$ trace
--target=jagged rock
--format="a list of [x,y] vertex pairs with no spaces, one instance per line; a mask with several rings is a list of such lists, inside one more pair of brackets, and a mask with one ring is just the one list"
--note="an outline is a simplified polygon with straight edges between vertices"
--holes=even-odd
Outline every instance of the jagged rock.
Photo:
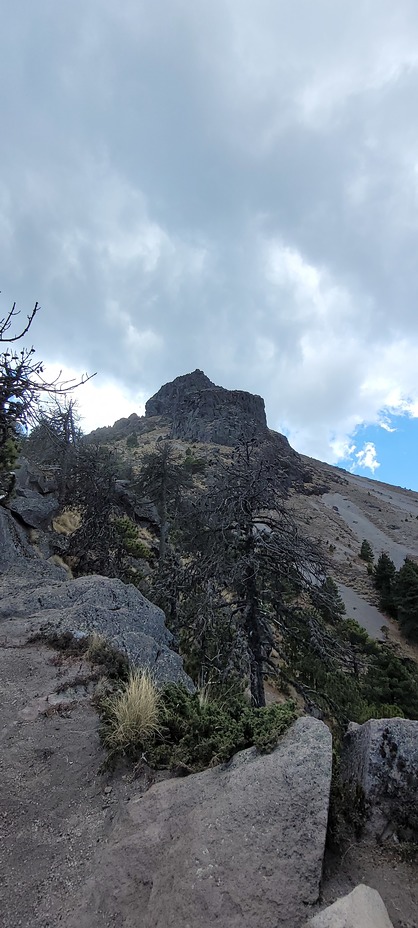
[[342,776],[344,780],[361,788],[370,810],[370,815],[366,824],[366,832],[383,839],[398,831],[403,838],[418,834],[418,721],[400,718],[390,719],[374,719],[349,730],[344,740],[341,765]]
[[33,558],[33,549],[28,540],[25,530],[19,525],[10,512],[2,507],[0,507],[0,571],[4,572],[14,565],[19,564],[25,559]]
[[83,440],[89,443],[95,442],[102,443],[106,443],[106,441],[116,441],[126,438],[132,434],[141,434],[145,428],[145,421],[144,417],[140,417],[136,413],[132,413],[129,417],[124,417],[116,421],[113,426],[108,426],[97,428],[87,435]]
[[45,529],[50,525],[52,518],[59,512],[59,505],[58,500],[54,495],[50,494],[43,496],[38,492],[27,489],[16,489],[15,493],[8,503],[8,507],[10,511],[19,517],[27,526],[38,529]]
[[222,445],[233,446],[243,435],[247,438],[256,437],[266,438],[268,433],[263,399],[259,396],[237,390],[231,391],[215,385],[209,379],[201,370],[178,377],[173,381],[163,386],[146,404],[146,417],[161,416],[171,419],[171,428],[170,437],[185,440],[217,443]]
[[95,631],[109,639],[116,647],[124,651],[135,665],[150,668],[158,683],[175,682],[183,683],[191,692],[194,688],[191,679],[184,673],[181,657],[170,648],[173,638],[165,625],[165,617],[163,611],[147,600],[134,586],[125,584],[120,580],[97,576],[88,576],[69,581],[65,568],[43,559],[30,543],[25,531],[7,510],[0,506],[0,623],[23,622],[29,633],[41,630],[83,632]]
[[350,893],[340,899],[310,920],[305,928],[393,928],[383,901],[379,893],[364,884],[360,884]]
[[24,522],[27,526],[42,530],[47,528],[59,509],[58,499],[55,494],[58,488],[56,476],[45,474],[31,462],[22,457],[16,470],[13,491],[7,502],[7,507]]
[[296,928],[306,917],[306,905],[314,903],[318,897],[326,832],[332,761],[331,733],[322,722],[306,717],[298,720],[284,736],[273,753],[261,756],[253,749],[240,752],[230,763],[184,779],[167,780],[151,788],[144,796],[130,802],[123,820],[110,837],[101,857],[96,861],[94,875],[83,896],[86,900],[81,911],[75,910],[74,926],[88,928],[117,923],[121,928],[141,924],[141,928],[208,928],[215,925],[226,928]]
[[16,467],[15,478],[15,487],[19,490],[31,490],[42,494],[43,495],[57,492],[58,488],[57,476],[53,472],[54,468],[42,469],[38,468],[33,462],[21,456]]
[[[51,575],[44,561],[44,576],[40,577],[27,568],[23,569],[20,561],[20,570],[13,569],[0,579],[0,622],[10,619],[26,619],[30,617],[33,630],[74,631],[96,632],[105,636],[118,648],[124,651],[135,665],[150,668],[158,683],[181,682],[190,690],[194,689],[193,683],[184,672],[180,656],[170,649],[172,636],[165,626],[164,612],[151,603],[134,587],[119,580],[98,576],[86,576],[74,580],[62,579],[63,569],[51,567]],[[53,570],[60,570],[59,579],[55,579]]]

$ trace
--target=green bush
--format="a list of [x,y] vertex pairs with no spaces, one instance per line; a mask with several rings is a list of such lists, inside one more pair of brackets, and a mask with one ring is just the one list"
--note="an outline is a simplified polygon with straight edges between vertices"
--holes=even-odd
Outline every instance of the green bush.
[[378,559],[374,572],[374,583],[379,595],[379,604],[382,611],[393,617],[396,617],[395,585],[396,581],[396,569],[394,564],[386,552],[382,552]]
[[126,516],[118,518],[115,522],[116,529],[126,553],[135,558],[149,560],[152,558],[152,553],[150,548],[140,539],[138,529],[134,522]]
[[[198,694],[190,694],[183,686],[169,684],[161,692],[158,727],[151,738],[139,738],[135,743],[131,742],[125,752],[134,760],[144,756],[151,767],[168,769],[186,774],[203,770],[207,767],[226,762],[238,751],[254,745],[262,752],[272,751],[278,739],[296,717],[295,705],[291,701],[261,709],[254,709],[242,698],[223,703],[201,701]],[[109,712],[109,700],[101,705],[102,719],[101,737],[106,745],[112,721]]]
[[369,564],[373,564],[374,556],[373,550],[369,542],[365,538],[361,545],[360,553],[359,555],[361,559],[365,561]]
[[183,464],[184,468],[192,475],[202,473],[204,473],[206,469],[206,460],[193,454],[190,448],[187,447],[185,457]]

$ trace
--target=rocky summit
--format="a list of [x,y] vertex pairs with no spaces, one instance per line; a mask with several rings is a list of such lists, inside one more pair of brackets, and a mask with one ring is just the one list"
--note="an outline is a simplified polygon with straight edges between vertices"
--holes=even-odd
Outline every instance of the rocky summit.
[[177,377],[171,382],[164,385],[146,404],[146,417],[162,416],[171,420],[171,438],[213,443],[228,446],[234,445],[242,436],[249,437],[266,438],[268,433],[264,402],[261,396],[238,390],[228,390],[212,383],[203,371],[197,369],[192,373]]
[[213,383],[202,370],[198,370],[178,377],[164,385],[146,402],[144,418],[133,413],[128,417],[116,421],[113,426],[96,429],[86,439],[91,442],[118,442],[131,436],[151,436],[155,433],[158,438],[229,448],[233,448],[240,442],[255,439],[275,465],[289,485],[307,486],[312,480],[311,472],[297,452],[292,448],[284,435],[270,429],[267,424],[264,401],[262,397],[242,390],[229,390]]

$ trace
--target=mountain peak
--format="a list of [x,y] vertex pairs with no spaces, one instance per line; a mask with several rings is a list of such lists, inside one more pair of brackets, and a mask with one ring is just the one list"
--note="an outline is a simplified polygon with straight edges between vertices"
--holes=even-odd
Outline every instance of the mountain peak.
[[197,369],[193,372],[176,378],[162,387],[146,404],[145,411],[146,417],[163,416],[171,420],[171,438],[215,443],[232,446],[243,436],[265,438],[268,432],[263,398],[241,390],[228,390],[213,383],[202,370]]

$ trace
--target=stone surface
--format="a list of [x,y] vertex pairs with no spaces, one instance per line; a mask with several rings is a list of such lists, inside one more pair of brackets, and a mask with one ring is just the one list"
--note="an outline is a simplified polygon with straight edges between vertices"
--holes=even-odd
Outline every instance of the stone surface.
[[28,527],[44,530],[50,525],[52,519],[59,509],[59,505],[56,493],[58,488],[56,478],[52,475],[45,474],[31,462],[22,456],[16,469],[14,481],[13,491],[7,502],[8,509],[20,518]]
[[52,519],[59,512],[59,506],[58,499],[52,494],[42,496],[39,492],[28,489],[16,489],[13,496],[8,503],[9,510],[19,517],[24,523],[30,527],[38,529],[46,529],[50,524]]
[[96,442],[99,443],[105,443],[108,441],[112,441],[125,439],[134,434],[138,435],[147,430],[145,417],[139,417],[136,413],[132,413],[129,417],[123,417],[115,421],[114,425],[97,428],[82,439],[88,443]]
[[268,433],[263,399],[259,396],[237,390],[231,391],[214,385],[202,371],[196,369],[193,373],[178,377],[173,381],[163,386],[146,404],[146,417],[161,416],[171,419],[171,437],[184,440],[210,442],[233,446],[240,437],[266,437]]
[[366,831],[383,839],[398,831],[401,837],[408,837],[418,834],[418,721],[397,718],[371,720],[353,730],[349,730],[344,740],[341,767],[343,779],[361,787],[370,808],[370,816],[366,825]]
[[180,656],[171,650],[172,636],[165,626],[165,616],[161,609],[150,602],[134,587],[119,580],[98,576],[88,576],[69,581],[65,568],[43,559],[28,539],[26,532],[8,511],[0,506],[0,624],[3,638],[13,637],[13,624],[24,626],[27,636],[42,629],[47,631],[96,632],[107,638],[118,648],[124,651],[135,665],[149,668],[158,682],[182,682],[190,690],[194,689],[193,683],[184,672]]
[[96,632],[105,636],[118,648],[126,652],[131,661],[136,665],[149,668],[158,682],[182,682],[190,689],[194,688],[189,677],[184,673],[180,656],[170,649],[172,636],[165,626],[164,612],[147,600],[134,586],[125,584],[120,580],[97,576],[86,576],[73,580],[55,579],[56,574],[49,575],[46,564],[44,576],[33,575],[31,570],[14,569],[0,577],[0,622],[30,617],[34,629],[42,627],[46,630]]
[[307,924],[307,928],[393,928],[383,901],[379,893],[367,886],[360,884],[352,892],[340,899],[310,920]]
[[82,894],[86,901],[75,912],[73,925],[82,928],[115,924],[124,928],[210,928],[215,925],[225,928],[296,928],[306,919],[306,906],[315,902],[318,897],[326,832],[332,760],[331,734],[322,722],[305,717],[296,721],[270,755],[258,755],[254,748],[240,753],[229,763],[180,780],[173,779],[154,786],[143,797],[133,798],[97,860],[90,884]]
[[56,492],[58,489],[58,484],[56,474],[52,473],[54,468],[43,468],[42,470],[33,463],[23,456],[21,456],[16,467],[15,476],[15,488],[22,490],[30,490],[38,492],[44,495]]
[[19,525],[8,510],[0,506],[0,571],[4,571],[13,565],[22,561],[22,559],[31,558],[31,547],[24,529]]

